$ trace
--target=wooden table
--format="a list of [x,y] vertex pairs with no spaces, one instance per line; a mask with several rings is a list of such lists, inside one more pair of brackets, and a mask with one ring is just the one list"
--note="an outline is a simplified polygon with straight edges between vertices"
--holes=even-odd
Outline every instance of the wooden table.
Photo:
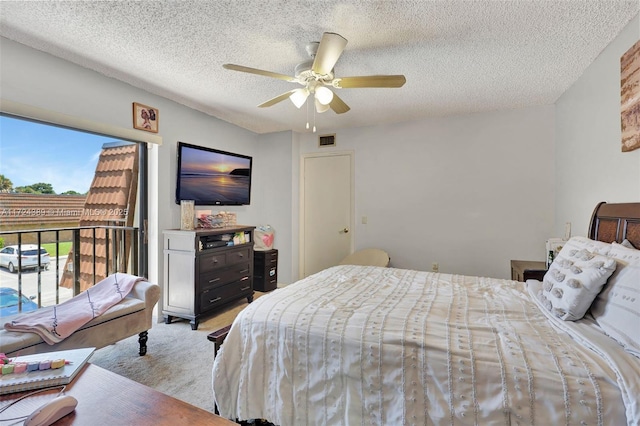
[[[79,401],[74,412],[55,423],[56,426],[77,425],[95,426],[100,425],[122,426],[126,425],[173,426],[190,425],[232,426],[237,424],[207,411],[157,391],[151,388],[96,366],[88,363],[74,380],[65,390],[65,394],[73,396]],[[29,397],[0,414],[0,420],[29,414],[43,404],[53,399],[58,391],[52,390]],[[27,392],[0,395],[0,407],[1,407]]]

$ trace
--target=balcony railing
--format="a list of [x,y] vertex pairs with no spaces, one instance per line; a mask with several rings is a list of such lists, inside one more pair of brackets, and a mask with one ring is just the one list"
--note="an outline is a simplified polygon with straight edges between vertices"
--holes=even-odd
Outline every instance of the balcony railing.
[[[41,256],[38,256],[38,267],[32,272],[23,271],[21,256],[17,258],[17,275],[10,274],[6,268],[2,268],[3,280],[2,286],[14,288],[18,293],[18,311],[22,313],[22,294],[32,299],[41,307],[60,303],[84,291],[112,273],[119,272],[138,275],[140,250],[139,229],[135,227],[128,227],[117,225],[103,225],[29,230],[1,231],[0,238],[5,238],[5,246],[16,245],[34,244],[40,247],[45,243],[55,243],[55,256],[51,256],[48,268],[43,265]],[[72,245],[68,256],[58,256],[60,244],[71,241]]]

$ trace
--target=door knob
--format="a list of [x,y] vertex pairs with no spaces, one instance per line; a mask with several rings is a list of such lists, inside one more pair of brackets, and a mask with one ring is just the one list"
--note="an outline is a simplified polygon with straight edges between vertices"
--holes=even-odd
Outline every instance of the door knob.
[[344,233],[348,233],[349,232],[349,228],[347,227],[346,227],[340,232]]

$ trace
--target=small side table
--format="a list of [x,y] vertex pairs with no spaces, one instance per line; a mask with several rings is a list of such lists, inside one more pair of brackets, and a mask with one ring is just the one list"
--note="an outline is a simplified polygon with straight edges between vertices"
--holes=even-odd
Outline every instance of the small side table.
[[528,279],[535,279],[541,281],[547,271],[545,262],[543,261],[511,260],[511,280],[520,281],[524,282]]
[[273,249],[265,251],[254,250],[254,278],[253,282],[254,290],[262,292],[268,292],[277,288],[277,277],[278,249]]

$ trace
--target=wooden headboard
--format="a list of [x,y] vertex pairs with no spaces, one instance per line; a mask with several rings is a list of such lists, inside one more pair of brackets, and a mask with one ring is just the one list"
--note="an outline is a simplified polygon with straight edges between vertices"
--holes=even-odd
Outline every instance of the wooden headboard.
[[600,202],[594,210],[589,227],[589,238],[610,243],[615,241],[619,243],[626,239],[632,243],[634,247],[640,249],[640,203],[612,203]]

